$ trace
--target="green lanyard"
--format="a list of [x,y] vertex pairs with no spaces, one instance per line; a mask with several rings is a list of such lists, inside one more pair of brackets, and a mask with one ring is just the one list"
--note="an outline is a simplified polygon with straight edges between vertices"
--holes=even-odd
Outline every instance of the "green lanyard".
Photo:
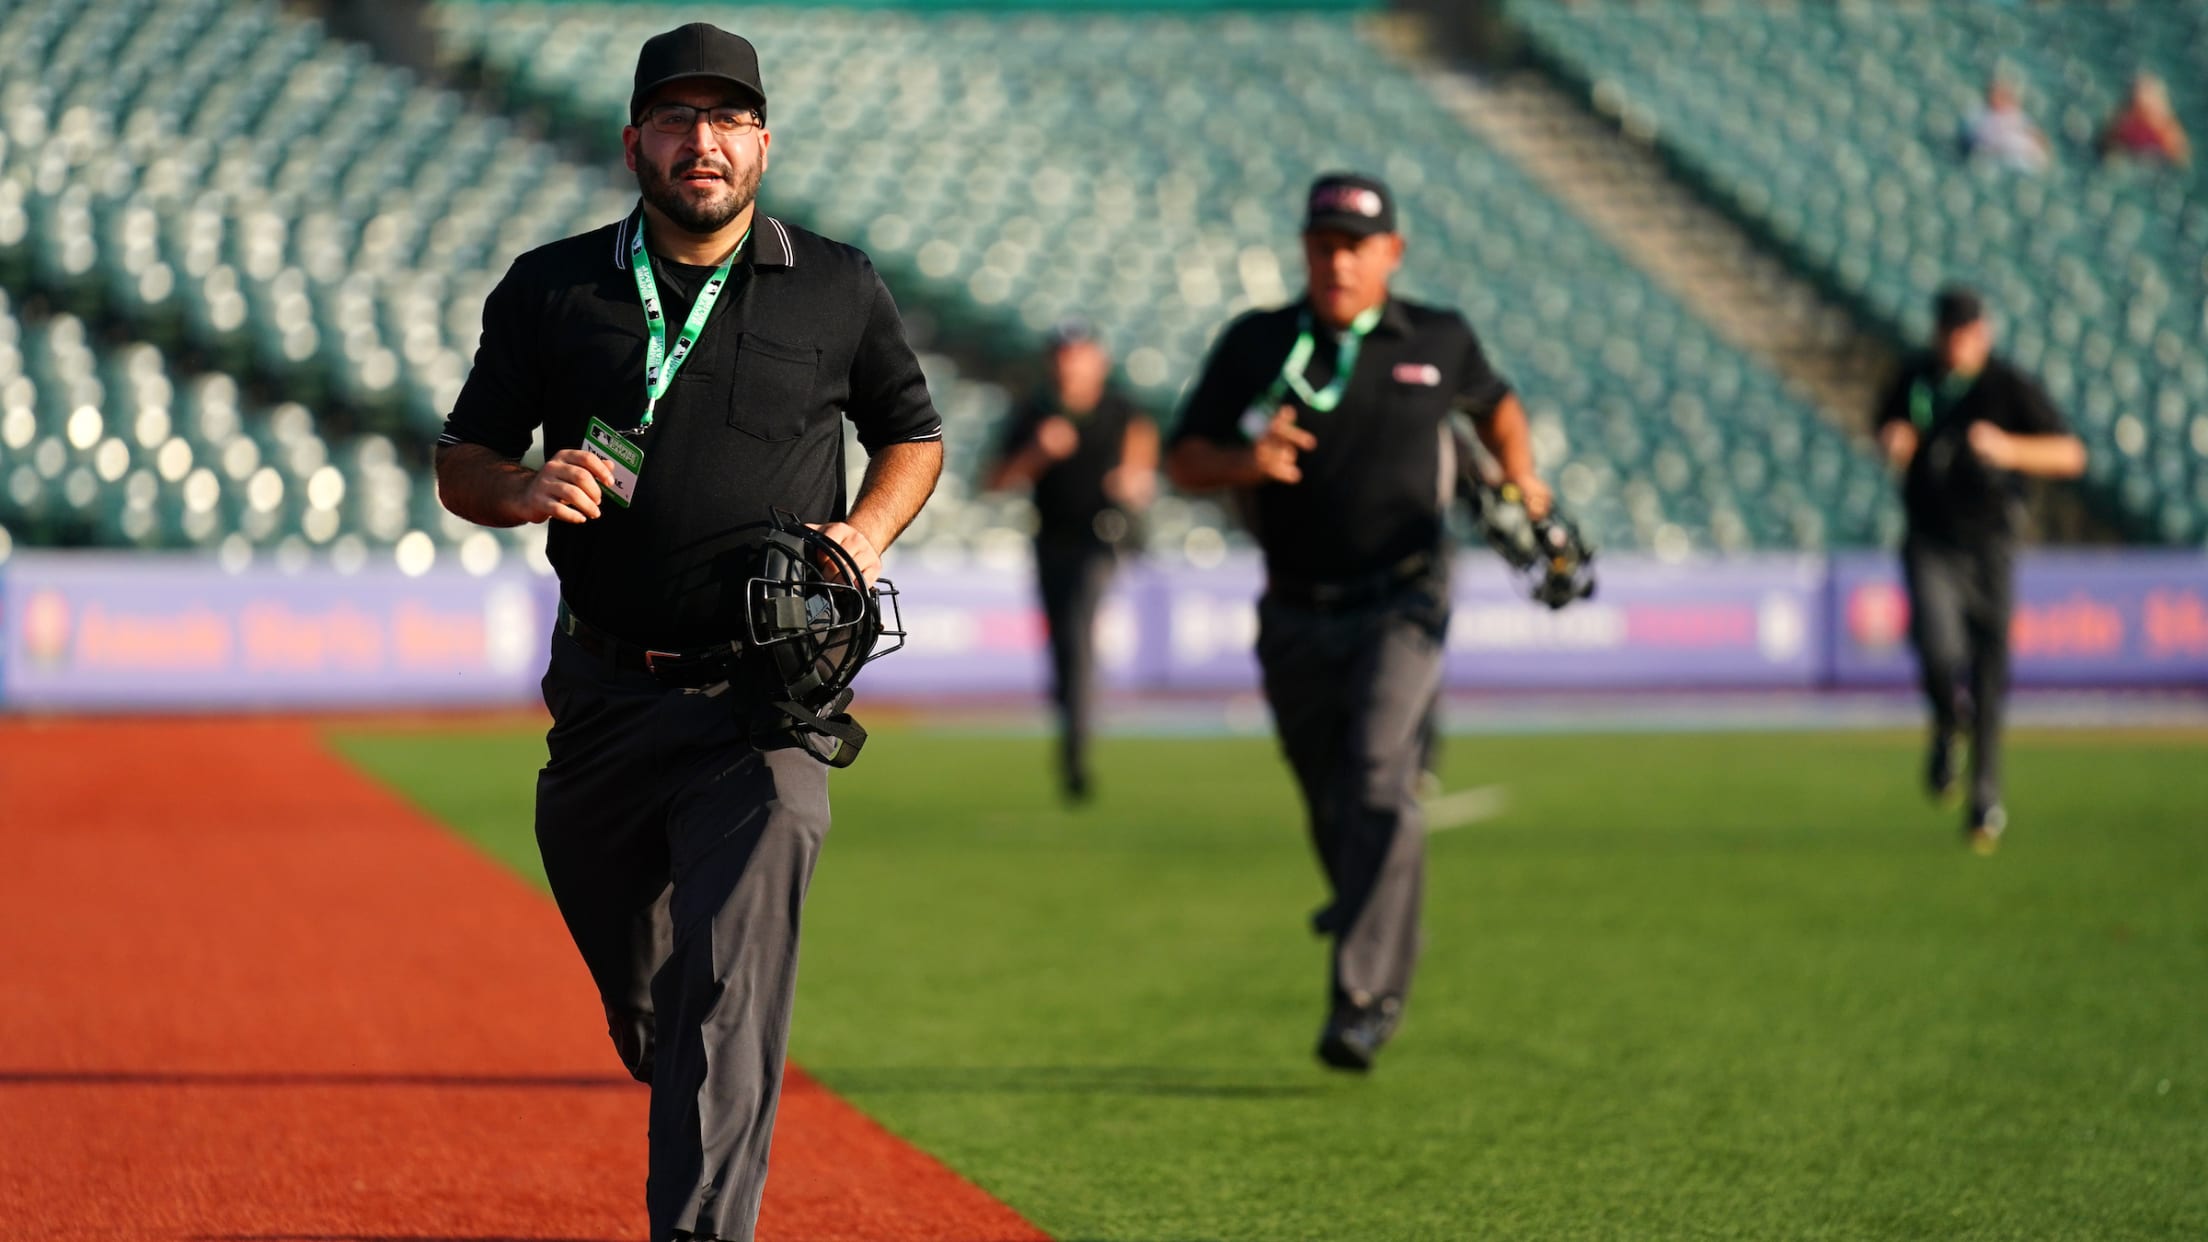
[[1356,365],[1363,338],[1378,324],[1383,308],[1375,306],[1358,315],[1340,337],[1334,377],[1324,389],[1313,389],[1304,374],[1315,350],[1312,318],[1308,305],[1299,316],[1298,335],[1283,365],[1280,379],[1315,413],[1329,413],[1339,405]]
[[1940,378],[1936,395],[1932,385],[1922,378],[1913,380],[1910,393],[1911,421],[1921,430],[1929,430],[1938,416],[1952,409],[1970,390],[1976,382],[1976,376],[1962,376],[1951,373]]
[[630,264],[647,322],[648,336],[645,373],[646,405],[636,433],[651,428],[658,400],[665,394],[705,325],[737,257],[748,240],[749,228],[702,288],[671,351],[666,343],[666,325],[650,260],[644,246],[643,229],[640,221],[630,243]]

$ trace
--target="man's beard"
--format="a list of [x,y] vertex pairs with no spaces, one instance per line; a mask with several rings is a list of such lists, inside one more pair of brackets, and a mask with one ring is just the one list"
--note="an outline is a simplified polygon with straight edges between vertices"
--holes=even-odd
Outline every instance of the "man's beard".
[[[756,167],[743,170],[716,161],[686,160],[665,177],[650,161],[638,160],[636,171],[640,191],[644,198],[668,217],[678,227],[693,234],[709,235],[726,226],[754,203],[760,172]],[[685,196],[674,179],[699,166],[722,172],[729,194],[700,202]]]

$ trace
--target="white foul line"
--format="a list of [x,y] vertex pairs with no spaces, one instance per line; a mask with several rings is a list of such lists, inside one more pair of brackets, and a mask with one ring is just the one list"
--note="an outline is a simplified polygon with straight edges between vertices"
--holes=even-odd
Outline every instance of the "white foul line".
[[1503,811],[1507,802],[1507,792],[1504,786],[1492,785],[1437,795],[1423,802],[1426,831],[1432,833],[1457,828],[1495,817]]

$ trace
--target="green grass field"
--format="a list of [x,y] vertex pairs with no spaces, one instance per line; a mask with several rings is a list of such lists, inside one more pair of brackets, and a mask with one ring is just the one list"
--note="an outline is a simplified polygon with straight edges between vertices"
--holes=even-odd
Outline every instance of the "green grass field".
[[[1990,860],[1962,849],[1955,817],[1920,800],[1914,734],[1458,738],[1448,750],[1449,787],[1507,786],[1505,813],[1431,840],[1424,965],[1404,1030],[1369,1080],[1329,1076],[1310,1057],[1323,1000],[1323,948],[1303,928],[1321,893],[1286,777],[1268,740],[1107,740],[1100,757],[1101,802],[1076,814],[1053,805],[1041,742],[885,730],[835,786],[836,823],[812,891],[794,1056],[844,1096],[1066,1240],[1589,1238],[2199,1238],[2208,1235],[2208,742],[2199,733],[2024,733],[2013,742],[2009,842]],[[351,731],[342,751],[520,871],[537,875],[528,825],[538,734]]]

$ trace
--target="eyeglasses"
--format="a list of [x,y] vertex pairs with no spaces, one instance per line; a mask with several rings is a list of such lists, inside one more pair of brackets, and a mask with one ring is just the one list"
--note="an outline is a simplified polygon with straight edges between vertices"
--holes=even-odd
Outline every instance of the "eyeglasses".
[[677,103],[661,103],[648,108],[644,113],[642,123],[659,133],[677,135],[692,132],[702,115],[715,135],[722,137],[738,137],[763,127],[763,118],[755,108],[721,106],[705,109]]

